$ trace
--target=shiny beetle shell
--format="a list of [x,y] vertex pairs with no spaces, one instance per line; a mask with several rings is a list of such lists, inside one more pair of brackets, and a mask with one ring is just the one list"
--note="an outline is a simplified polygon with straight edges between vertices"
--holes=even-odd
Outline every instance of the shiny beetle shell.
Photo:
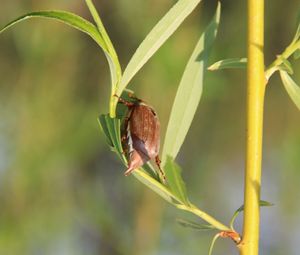
[[126,144],[125,144],[128,155],[128,167],[125,173],[126,176],[130,174],[133,170],[140,167],[148,161],[154,159],[155,159],[158,166],[160,170],[160,161],[158,157],[159,150],[160,144],[160,123],[156,113],[152,108],[140,100],[136,100],[138,101],[134,103],[124,103],[129,107],[128,115],[125,121],[125,130]]

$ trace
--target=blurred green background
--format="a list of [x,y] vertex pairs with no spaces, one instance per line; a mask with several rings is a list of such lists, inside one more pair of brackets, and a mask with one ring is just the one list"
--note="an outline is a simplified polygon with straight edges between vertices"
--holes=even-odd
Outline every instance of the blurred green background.
[[[108,112],[109,72],[105,58],[95,43],[85,35],[54,21],[35,19],[20,24],[0,35],[0,253],[9,255],[70,254],[132,255],[207,254],[212,232],[195,232],[177,225],[174,219],[181,218],[196,219],[171,207],[133,178],[123,176],[124,168],[115,155],[111,153],[98,126],[97,115]],[[243,179],[245,136],[245,70],[225,70],[207,74],[202,100],[185,143],[177,160],[183,168],[183,174],[191,198],[198,206],[227,224],[234,211],[243,203]],[[268,85],[265,104],[264,148],[262,198],[276,204],[271,208],[263,208],[261,218],[261,254],[299,254],[298,244],[300,239],[300,194],[300,113],[288,97],[276,73]],[[173,99],[185,65],[200,34],[216,7],[216,1],[204,1],[132,81],[130,88],[136,91],[137,95],[154,106],[160,117],[164,134]],[[154,25],[176,1],[172,0],[94,0],[114,44],[124,67],[141,41]],[[222,1],[222,14],[219,32],[210,62],[229,57],[244,57],[246,53],[246,1]],[[295,31],[297,13],[300,1],[266,0],[266,65],[270,64],[291,40]],[[91,19],[83,0],[21,0],[3,0],[0,9],[0,26],[26,12],[44,9],[61,9],[71,11]],[[237,254],[231,240],[222,240],[217,243],[214,254]],[[299,61],[294,63],[295,80],[300,82]],[[237,221],[237,229],[241,230],[241,216]]]

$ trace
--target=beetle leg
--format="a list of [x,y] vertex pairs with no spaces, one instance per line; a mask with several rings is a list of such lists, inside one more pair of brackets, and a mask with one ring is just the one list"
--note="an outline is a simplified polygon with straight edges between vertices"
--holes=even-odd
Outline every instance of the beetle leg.
[[124,143],[122,142],[126,142],[127,138],[126,134],[123,134],[121,138],[121,142]]
[[155,158],[156,165],[158,166],[160,174],[162,175],[163,181],[165,184],[166,182],[166,177],[164,172],[161,167],[160,162],[161,164],[161,159],[160,161],[158,154]]
[[123,148],[122,155],[127,156],[128,152],[128,149],[127,148]]
[[130,169],[126,170],[127,171],[123,174],[126,176],[129,176],[134,169]]

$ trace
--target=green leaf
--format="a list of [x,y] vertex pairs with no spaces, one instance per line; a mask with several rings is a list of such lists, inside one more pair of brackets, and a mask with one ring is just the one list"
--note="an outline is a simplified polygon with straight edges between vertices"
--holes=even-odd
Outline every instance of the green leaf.
[[108,50],[108,52],[114,52],[114,55],[116,55],[115,50],[111,41],[101,20],[100,16],[95,7],[92,1],[93,0],[85,0],[87,5],[94,20],[97,26],[98,30],[102,36],[103,39]]
[[121,136],[120,131],[121,127],[120,120],[116,118],[112,118],[111,119],[109,115],[101,115],[99,118],[99,122],[103,131],[107,138],[109,144],[117,154],[123,163],[126,164],[126,160],[125,156],[123,152],[121,141]]
[[184,20],[195,8],[201,0],[179,0],[168,12],[155,26],[146,37],[140,45],[134,54],[127,66],[125,70],[119,86],[117,90],[117,95],[120,96],[122,92],[134,76],[161,46],[174,32],[180,25]]
[[217,229],[212,225],[208,224],[202,224],[196,223],[192,221],[181,219],[176,219],[177,223],[184,227],[189,228],[200,231],[205,230],[213,230]]
[[293,56],[295,60],[299,59],[300,57],[300,49],[298,49],[294,52]]
[[297,27],[295,35],[293,41],[296,42],[300,37],[300,12],[298,13],[297,22]]
[[212,71],[224,69],[237,68],[246,68],[247,66],[247,58],[230,58],[232,59],[227,59],[221,60],[217,62],[216,62],[207,68],[208,70]]
[[188,201],[186,189],[185,184],[181,176],[181,170],[179,166],[175,163],[171,157],[167,157],[166,163],[164,168],[167,180],[167,183],[169,187],[173,194],[175,194],[183,204],[188,205],[189,205],[189,201]]
[[117,54],[108,34],[103,24],[99,14],[96,9],[92,1],[93,0],[85,0],[87,5],[94,20],[97,26],[98,30],[102,37],[113,62],[114,63],[110,63],[110,65],[113,64],[110,68],[111,69],[112,81],[114,88],[115,89],[121,77],[121,69]]
[[219,2],[216,13],[211,22],[201,36],[188,62],[186,67],[178,89],[176,95],[172,108],[164,143],[162,155],[162,162],[165,162],[167,155],[171,155],[172,159],[176,157],[183,143],[192,122],[201,98],[204,74],[204,70],[206,69],[207,61],[213,42],[216,36],[218,26],[220,18],[220,4]]
[[98,119],[102,132],[104,133],[108,144],[110,147],[114,147],[111,136],[110,135],[109,129],[106,121],[106,115],[100,115]]
[[284,71],[280,71],[280,73],[281,79],[287,92],[292,100],[295,104],[300,111],[300,88],[292,79],[288,74],[288,73]]
[[293,74],[293,71],[291,63],[286,59],[284,58],[282,58],[282,63],[279,67],[278,69],[284,71],[285,71],[290,74]]
[[178,201],[179,202],[177,197],[165,186],[152,177],[146,173],[140,170],[141,169],[137,169],[132,172],[132,173],[135,177],[145,185],[155,192],[168,202],[172,204],[176,205],[176,202],[174,201]]
[[101,48],[105,51],[107,51],[107,48],[102,37],[99,33],[97,29],[93,24],[79,16],[75,14],[69,12],[61,11],[40,11],[36,12],[33,12],[25,14],[10,22],[0,30],[0,33],[4,32],[7,29],[20,22],[28,19],[37,17],[53,19],[62,22],[66,24],[87,34],[94,39]]
[[70,26],[87,34],[101,47],[104,52],[110,67],[110,71],[113,85],[114,87],[117,81],[118,69],[118,65],[116,65],[116,61],[110,52],[102,36],[95,25],[79,16],[73,13],[68,12],[64,11],[53,11],[41,11],[28,13],[19,17],[16,19],[8,23],[5,27],[0,30],[0,33],[4,32],[5,30],[22,21],[26,20],[30,18],[36,18],[36,17],[52,19],[62,22]]
[[[234,213],[231,219],[230,224],[230,228],[233,229],[234,229],[233,226],[235,220],[239,213],[244,210],[244,205],[243,205],[239,207]],[[267,206],[273,206],[274,204],[267,201],[262,200],[261,199],[259,203],[260,207]]]

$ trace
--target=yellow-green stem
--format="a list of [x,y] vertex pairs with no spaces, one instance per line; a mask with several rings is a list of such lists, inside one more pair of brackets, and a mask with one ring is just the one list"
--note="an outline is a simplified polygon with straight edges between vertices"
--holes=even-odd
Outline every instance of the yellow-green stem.
[[245,183],[244,203],[245,207],[244,211],[243,234],[243,239],[239,246],[241,255],[258,255],[259,239],[259,224],[260,210],[259,205],[260,197],[261,175],[262,144],[263,124],[263,112],[265,87],[264,64],[264,54],[263,50],[264,44],[264,0],[248,0],[248,40],[247,44],[248,54],[247,81],[247,105],[246,156]]
[[211,216],[208,214],[202,211],[198,208],[195,206],[191,204],[190,206],[182,205],[176,206],[180,209],[190,212],[204,220],[216,228],[221,231],[232,231],[232,229],[231,229]]
[[267,82],[272,75],[272,74],[278,70],[278,66],[282,64],[283,63],[283,59],[288,59],[296,50],[300,48],[300,39],[299,41],[295,43],[294,41],[290,44],[280,56],[266,69],[265,74],[265,75]]
[[[191,203],[186,204],[170,191],[167,187],[160,183],[155,180],[147,174],[142,170],[140,169],[136,169],[133,173],[133,174],[137,179],[141,181],[153,190],[159,194],[163,194],[164,193],[168,195],[166,196],[167,197],[163,196],[162,197],[171,204],[176,206],[179,209],[192,213],[197,216],[201,218],[213,226],[217,229],[221,231],[231,231],[233,230],[229,227],[225,225],[206,213],[201,210]],[[162,192],[157,192],[159,190]],[[150,184],[151,182],[151,185],[147,185]],[[173,199],[168,199],[171,198]]]
[[109,105],[109,114],[111,118],[115,118],[116,116],[116,107],[118,99],[115,95],[114,89],[112,89]]

